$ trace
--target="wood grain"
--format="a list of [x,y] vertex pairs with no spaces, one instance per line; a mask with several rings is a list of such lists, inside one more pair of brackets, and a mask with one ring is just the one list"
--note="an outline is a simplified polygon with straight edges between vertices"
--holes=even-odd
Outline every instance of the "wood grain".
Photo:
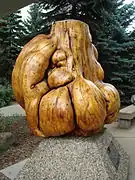
[[51,31],[49,35],[38,35],[25,45],[18,57],[12,74],[12,85],[16,99],[21,106],[25,109],[30,128],[35,135],[47,137],[52,136],[58,136],[67,134],[87,136],[92,133],[96,133],[102,131],[104,124],[112,122],[116,120],[120,106],[120,100],[118,92],[114,86],[103,82],[104,76],[104,72],[98,60],[98,52],[96,48],[92,43],[92,39],[88,25],[83,22],[76,20],[65,20],[63,21],[59,21],[52,25]]

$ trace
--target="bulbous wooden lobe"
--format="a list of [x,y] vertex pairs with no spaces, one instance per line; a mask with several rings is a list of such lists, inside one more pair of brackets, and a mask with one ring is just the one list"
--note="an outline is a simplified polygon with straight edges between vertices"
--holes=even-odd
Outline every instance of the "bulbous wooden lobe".
[[74,82],[72,87],[71,90],[72,101],[74,106],[76,119],[76,122],[80,129],[84,130],[85,131],[89,131],[93,132],[97,130],[97,129],[101,129],[103,127],[105,118],[106,118],[106,103],[103,95],[93,82],[86,80],[82,77],[78,77]]
[[75,126],[74,121],[74,113],[72,107],[70,98],[67,87],[61,87],[59,88],[51,91],[42,98],[40,103],[39,110],[39,116],[40,128],[46,137],[47,136],[59,136],[67,133],[72,131],[73,130]]
[[57,68],[53,70],[52,71],[48,76],[48,84],[50,88],[54,88],[66,85],[66,84],[71,82],[74,78],[73,74],[66,69],[68,68],[62,67],[58,68]]

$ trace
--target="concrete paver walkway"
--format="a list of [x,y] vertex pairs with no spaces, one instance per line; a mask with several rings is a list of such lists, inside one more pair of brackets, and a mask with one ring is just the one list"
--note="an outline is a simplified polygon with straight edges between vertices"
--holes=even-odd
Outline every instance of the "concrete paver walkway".
[[26,159],[20,162],[10,166],[4,169],[0,170],[1,174],[2,173],[7,177],[12,180],[14,180],[14,179],[23,167],[27,161],[29,159]]
[[2,108],[0,108],[0,114],[2,114],[4,116],[9,116],[18,115],[25,116],[25,112],[23,108],[18,104],[14,104],[14,105],[7,106]]

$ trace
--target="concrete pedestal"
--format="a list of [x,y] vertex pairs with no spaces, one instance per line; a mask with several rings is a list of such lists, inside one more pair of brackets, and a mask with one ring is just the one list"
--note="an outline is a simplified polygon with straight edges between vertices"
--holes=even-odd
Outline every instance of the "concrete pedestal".
[[34,152],[24,167],[18,175],[16,180],[127,180],[128,174],[129,163],[129,159],[127,154],[121,147],[111,134],[107,130],[102,134],[100,134],[85,138],[81,137],[68,137],[48,138],[43,140]]
[[124,129],[129,129],[131,126],[132,122],[131,121],[133,120],[120,119],[118,120],[119,124],[119,128]]

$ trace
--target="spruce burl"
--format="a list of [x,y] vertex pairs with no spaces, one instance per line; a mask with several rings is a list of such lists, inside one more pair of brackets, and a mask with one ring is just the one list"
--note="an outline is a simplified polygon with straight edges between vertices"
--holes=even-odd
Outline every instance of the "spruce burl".
[[58,136],[66,134],[85,136],[102,131],[104,124],[111,123],[116,120],[119,111],[120,103],[119,95],[115,87],[102,81],[104,78],[104,72],[98,61],[98,53],[95,47],[92,43],[92,39],[88,25],[83,22],[76,20],[65,20],[63,21],[59,21],[52,25],[51,33],[47,35],[42,34],[37,36],[25,45],[18,57],[12,73],[12,86],[16,100],[25,110],[28,122],[33,134],[45,137],[54,136]]

